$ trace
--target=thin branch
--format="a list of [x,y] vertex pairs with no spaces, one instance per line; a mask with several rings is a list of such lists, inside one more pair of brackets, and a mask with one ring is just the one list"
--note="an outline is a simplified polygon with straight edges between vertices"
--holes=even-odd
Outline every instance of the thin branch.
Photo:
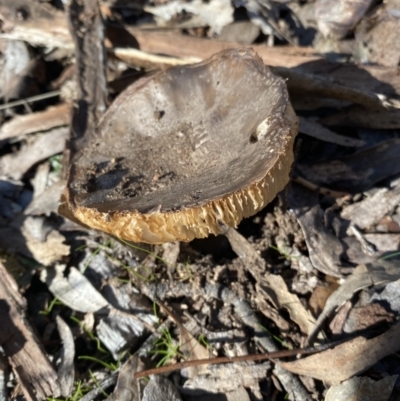
[[317,347],[287,350],[272,352],[257,354],[237,356],[238,357],[219,357],[186,361],[180,362],[172,365],[159,367],[137,372],[134,376],[135,379],[155,374],[161,374],[183,369],[185,368],[209,364],[216,364],[231,363],[255,361],[261,361],[269,359],[278,359],[292,356],[313,354],[327,350],[339,344],[339,342],[334,342],[334,343],[322,345]]
[[33,96],[23,99],[18,100],[16,101],[10,102],[0,105],[0,110],[4,110],[13,107],[24,105],[42,100],[47,99],[61,95],[60,94],[60,90],[55,90],[57,91],[53,91],[38,95]]

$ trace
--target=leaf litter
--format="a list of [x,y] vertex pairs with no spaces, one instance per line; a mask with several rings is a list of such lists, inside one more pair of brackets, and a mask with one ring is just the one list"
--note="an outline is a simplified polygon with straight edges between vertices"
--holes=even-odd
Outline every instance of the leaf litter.
[[[64,12],[56,2],[41,3],[19,0],[15,4],[1,3],[1,79],[0,178],[0,256],[1,264],[0,306],[5,324],[0,327],[0,399],[21,396],[27,400],[81,399],[150,400],[205,400],[290,399],[303,400],[396,399],[400,392],[397,342],[400,313],[399,120],[400,112],[399,47],[390,38],[398,23],[399,7],[395,1],[379,4],[344,0],[328,13],[329,1],[301,2],[250,1],[246,2],[158,1],[124,3],[100,2],[100,9],[107,29],[104,48],[98,45],[103,26],[99,18],[77,20],[74,1]],[[286,79],[290,96],[300,121],[292,183],[263,211],[241,223],[237,230],[226,227],[224,236],[158,246],[124,243],[66,220],[57,214],[57,205],[65,183],[65,172],[74,149],[65,145],[71,130],[78,139],[91,130],[115,95],[139,77],[167,66],[200,61],[223,49],[250,44],[274,73]],[[132,377],[161,363],[172,368],[176,363],[221,357],[233,358],[231,364],[204,364],[171,371],[167,377],[153,373],[148,381]],[[332,343],[332,347],[310,356],[255,362],[251,355]],[[90,108],[94,120],[70,119],[70,113],[80,100]],[[83,24],[85,35],[77,38],[69,32],[68,23]],[[85,0],[82,7],[92,15],[100,16],[96,2]],[[78,54],[79,77],[74,78],[74,45]],[[247,362],[232,362],[237,356],[248,358]],[[103,56],[107,50],[110,56],[106,62]]]

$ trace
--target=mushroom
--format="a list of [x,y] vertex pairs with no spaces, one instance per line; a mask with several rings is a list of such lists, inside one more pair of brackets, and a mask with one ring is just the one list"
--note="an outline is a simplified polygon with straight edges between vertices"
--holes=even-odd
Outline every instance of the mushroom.
[[200,63],[175,67],[140,79],[121,93],[103,116],[94,134],[87,138],[74,157],[69,172],[68,184],[60,208],[60,213],[89,227],[104,231],[124,240],[156,244],[175,241],[189,241],[222,232],[222,226],[237,226],[242,219],[255,214],[273,199],[287,184],[293,159],[293,143],[298,129],[298,120],[290,104],[284,80],[272,74],[252,49],[235,49],[223,51]]

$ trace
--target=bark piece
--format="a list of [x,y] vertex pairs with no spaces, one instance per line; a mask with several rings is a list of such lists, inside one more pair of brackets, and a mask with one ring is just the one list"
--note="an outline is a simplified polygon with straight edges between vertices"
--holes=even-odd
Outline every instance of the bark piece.
[[364,331],[369,330],[373,330],[378,328],[382,325],[384,327],[393,322],[395,318],[394,314],[388,311],[379,303],[371,303],[364,306],[358,307],[353,307],[349,312],[343,327],[343,332],[348,333],[355,333]]
[[27,400],[32,401],[43,399],[47,397],[56,397],[60,395],[60,389],[55,370],[49,361],[38,339],[29,324],[25,316],[26,302],[24,298],[19,294],[17,285],[13,278],[9,275],[3,264],[0,263],[0,314],[2,322],[0,326],[0,343]]
[[338,112],[321,119],[320,122],[325,125],[334,127],[336,126],[340,127],[344,126],[373,129],[400,129],[400,110],[396,109],[392,110],[387,110],[383,109],[379,110],[370,110],[366,113],[365,107],[354,105],[343,109]]
[[256,385],[266,377],[268,370],[270,370],[271,366],[270,362],[265,362],[261,364],[234,363],[223,365],[207,365],[206,374],[202,374],[195,377],[191,378],[185,382],[182,392],[190,394],[194,392],[203,393],[228,393],[236,390],[242,387],[250,388]]

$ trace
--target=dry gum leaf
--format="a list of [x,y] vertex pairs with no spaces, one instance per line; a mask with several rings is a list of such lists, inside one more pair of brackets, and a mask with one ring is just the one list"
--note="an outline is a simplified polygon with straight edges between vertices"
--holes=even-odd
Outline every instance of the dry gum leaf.
[[400,153],[400,139],[395,138],[380,143],[376,145],[347,156],[333,160],[320,162],[308,165],[298,163],[297,168],[305,178],[314,183],[324,186],[330,187],[334,185],[338,186],[341,190],[345,190],[354,193],[363,191],[368,189],[378,182],[393,175],[400,173],[400,159],[398,156]]
[[376,381],[368,377],[355,377],[345,381],[339,385],[333,386],[328,390],[324,401],[373,401],[378,400],[383,401],[387,401],[391,394],[397,379],[398,375],[389,376]]
[[372,339],[367,339],[361,336],[341,344],[332,349],[292,362],[280,363],[283,367],[291,372],[298,374],[312,377],[332,384],[336,384],[348,379],[364,371],[372,366],[381,359],[386,356],[396,352],[400,349],[398,338],[400,334],[400,323],[396,323],[384,333]]
[[386,282],[395,281],[400,277],[400,272],[396,263],[392,263],[383,261],[379,261],[374,264],[360,265],[356,267],[354,271],[332,295],[328,299],[322,312],[319,316],[313,330],[308,337],[307,342],[309,344],[313,342],[317,334],[320,330],[325,319],[338,307],[342,305],[355,294],[354,293],[364,288]]
[[376,224],[386,215],[391,213],[400,203],[400,184],[393,189],[383,188],[378,190],[372,195],[361,201],[345,207],[341,213],[341,217],[345,219],[350,220],[352,224],[357,226],[360,229],[366,229]]

